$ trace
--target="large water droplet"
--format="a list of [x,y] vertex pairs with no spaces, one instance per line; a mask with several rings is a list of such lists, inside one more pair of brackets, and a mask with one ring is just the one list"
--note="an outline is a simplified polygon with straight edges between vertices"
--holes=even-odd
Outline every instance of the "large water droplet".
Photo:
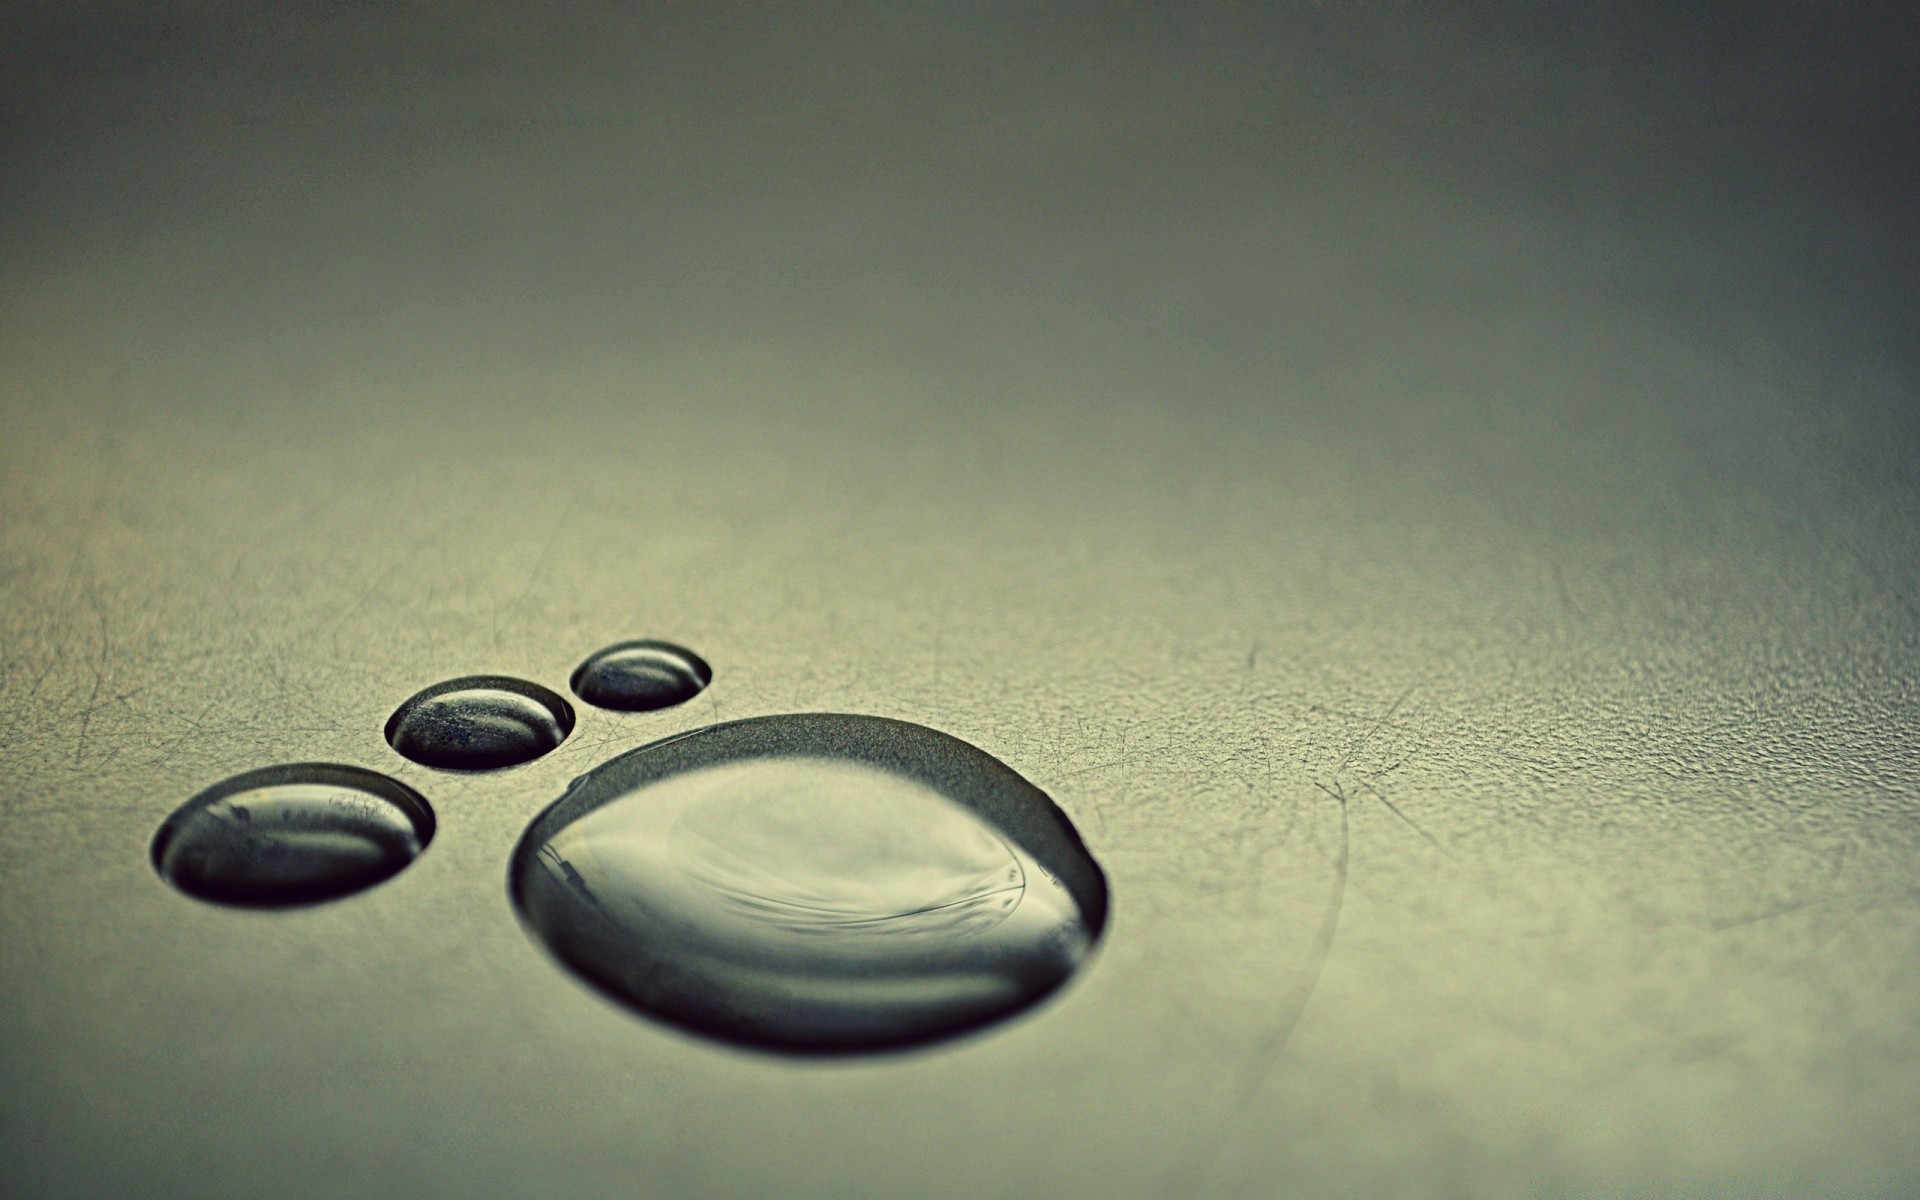
[[395,711],[386,727],[386,738],[398,753],[425,766],[478,771],[509,766],[536,759],[557,747],[571,731],[575,722],[571,706],[552,691],[533,683],[505,676],[467,676],[436,684],[412,696]]
[[712,669],[702,658],[690,651],[670,643],[648,640],[618,643],[593,654],[576,669],[569,684],[580,699],[599,707],[625,711],[651,711],[685,703],[703,690],[712,680]]
[[561,960],[612,997],[667,1022],[731,1041],[796,1052],[853,1052],[922,1042],[980,1026],[1023,1010],[1061,986],[1086,958],[1105,924],[1105,878],[1064,815],[1031,783],[977,748],[922,726],[874,717],[809,714],[759,718],[700,729],[622,755],[583,776],[527,829],[514,855],[510,885],[525,922]]
[[260,769],[227,779],[187,801],[163,823],[152,844],[152,858],[160,875],[182,891],[205,900],[252,907],[287,907],[337,898],[372,886],[403,870],[429,844],[436,826],[432,810],[419,794],[392,779],[357,767],[323,764],[293,764]]

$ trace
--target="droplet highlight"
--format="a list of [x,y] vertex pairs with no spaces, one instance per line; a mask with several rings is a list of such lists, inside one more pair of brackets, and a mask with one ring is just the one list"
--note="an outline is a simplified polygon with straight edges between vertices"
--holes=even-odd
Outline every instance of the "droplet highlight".
[[485,770],[517,765],[540,757],[561,745],[574,726],[574,711],[564,699],[540,685],[506,676],[484,675],[458,678],[433,685],[412,696],[395,711],[386,726],[387,741],[398,753],[419,764],[452,770]]
[[569,684],[579,699],[602,708],[624,711],[653,711],[684,703],[700,693],[712,681],[712,671],[707,662],[693,652],[671,643],[652,640],[635,640],[612,645],[590,656],[574,671]]
[[1034,785],[975,746],[922,726],[876,717],[799,713],[728,723],[673,737],[614,759],[582,777],[528,828],[515,852],[509,878],[514,900],[529,931],[569,967],[609,996],[653,1018],[730,1042],[795,1053],[854,1053],[929,1042],[1008,1018],[1056,991],[1087,960],[1104,927],[1109,899],[1104,876],[1064,814]]
[[329,764],[292,764],[265,768],[235,776],[201,792],[172,813],[156,833],[151,858],[161,877],[184,893],[215,903],[258,908],[294,907],[334,899],[369,888],[397,874],[417,858],[434,837],[435,817],[424,797],[394,779],[355,767]]

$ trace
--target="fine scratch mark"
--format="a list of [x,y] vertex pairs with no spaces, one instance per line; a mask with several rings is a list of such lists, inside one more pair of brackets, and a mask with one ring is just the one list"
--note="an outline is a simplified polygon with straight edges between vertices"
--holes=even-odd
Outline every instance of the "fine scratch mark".
[[[1414,690],[1416,685],[1410,684],[1373,723],[1341,759],[1334,772],[1336,778],[1366,746],[1377,732],[1390,721]],[[1345,798],[1343,793],[1340,798],[1344,806]]]
[[93,716],[101,706],[97,703],[107,675],[112,645],[106,614],[99,600],[97,589],[90,587],[87,592],[87,600],[99,624],[99,657],[94,667],[92,686],[84,707],[81,724],[75,741],[73,763],[83,762]]
[[1257,638],[1251,645],[1246,658],[1246,670],[1251,671],[1255,668],[1258,656],[1263,646]]
[[1792,903],[1766,910],[1737,917],[1716,919],[1709,922],[1709,928],[1716,932],[1723,932],[1730,929],[1766,921],[1807,909],[1834,903],[1852,897],[1847,895],[1831,895]]
[[[57,610],[63,613],[67,612],[84,567],[90,565],[87,552],[97,527],[99,515],[105,501],[104,485],[96,487],[96,496],[86,515],[61,584]],[[28,700],[37,699],[46,680],[65,661],[68,638],[64,626],[59,632],[52,654],[33,681],[28,692]],[[90,596],[97,609],[97,593],[89,591]]]
[[[1315,703],[1307,706],[1306,712],[1336,717],[1343,721],[1364,724],[1371,724],[1380,720],[1379,713],[1358,713],[1344,709]],[[1385,722],[1382,727],[1404,732],[1417,734],[1419,731],[1405,724],[1396,722]]]
[[1572,594],[1564,576],[1563,568],[1555,561],[1552,565],[1552,572],[1560,598],[1564,606],[1570,609],[1584,620],[1588,615]]
[[[1335,878],[1323,916],[1314,938],[1308,967],[1280,1007],[1280,1017],[1253,1049],[1232,1094],[1230,1112],[1242,1113],[1264,1086],[1276,1066],[1281,1053],[1302,1018],[1330,956],[1344,905],[1350,854],[1350,828],[1348,799],[1337,779],[1331,787],[1316,781],[1314,786],[1338,802],[1341,816],[1339,846],[1334,866]],[[1160,1195],[1170,1199],[1196,1196],[1223,1154],[1235,1130],[1235,1124],[1226,1118],[1213,1121],[1191,1154],[1171,1170],[1163,1182]]]
[[1882,593],[1891,598],[1914,622],[1920,622],[1920,607],[1906,591],[1893,583],[1859,546],[1837,529],[1829,529],[1829,533],[1867,575],[1870,580],[1880,588]]
[[1438,839],[1410,817],[1372,783],[1366,780],[1356,780],[1357,784],[1371,794],[1395,816],[1442,854],[1449,854],[1448,850]]
[[406,551],[395,556],[352,601],[337,614],[325,634],[337,651],[340,645],[339,636],[347,620],[365,603],[380,591],[393,576],[415,559],[422,550],[434,544],[442,532],[465,516],[464,512],[456,512],[442,520],[435,522],[427,533],[413,541]]
[[[531,569],[526,574],[523,584],[505,606],[510,615],[516,615],[525,610],[537,587],[548,579],[548,568],[561,533],[560,527],[556,527],[545,539]],[[500,616],[502,607],[496,594],[490,606],[491,642],[496,655],[500,654]]]
[[337,614],[328,631],[328,635],[337,650],[339,633],[344,623],[398,571],[410,560],[405,554],[395,557],[358,595]]

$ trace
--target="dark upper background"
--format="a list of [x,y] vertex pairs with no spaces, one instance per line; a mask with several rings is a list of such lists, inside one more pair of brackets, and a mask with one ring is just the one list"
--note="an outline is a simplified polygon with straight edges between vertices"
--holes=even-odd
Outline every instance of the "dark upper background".
[[[664,308],[717,303],[783,323],[801,306],[823,321],[871,318],[874,287],[1010,291],[1098,312],[1220,269],[1201,230],[1309,195],[1347,212],[1381,243],[1363,270],[1427,284],[1432,304],[1492,265],[1421,241],[1438,190],[1587,247],[1579,273],[1687,318],[1721,324],[1756,310],[1781,325],[1813,319],[1910,354],[1916,169],[1919,18],[1903,5],[1558,4],[1118,6],[1096,15],[1068,6],[320,5],[8,5],[4,21],[6,265],[17,276],[229,222],[254,234],[203,266],[299,320],[347,320],[421,294],[561,299],[588,291],[644,292]],[[1325,308],[1322,287],[1245,279],[1195,316],[1235,359],[1277,344],[1253,300],[1289,299],[1282,327]],[[1273,251],[1284,230],[1240,228],[1246,252]],[[1390,320],[1364,302],[1342,324]]]
[[[9,5],[0,10],[0,802],[0,1190],[9,1195],[735,1195],[1702,1193],[1905,1194],[1916,1179],[1916,938],[1916,328],[1920,17],[1908,6],[1535,4],[1355,6]],[[808,708],[876,712],[942,727],[999,755],[1057,797],[1113,876],[1116,918],[1103,955],[1058,1002],[981,1038],[877,1063],[792,1065],[704,1045],[617,1012],[551,967],[516,928],[503,894],[506,849],[567,778],[619,749],[710,720]],[[435,847],[394,882],[345,903],[270,918],[196,906],[152,877],[145,840],[174,804],[227,773],[299,758],[363,763],[408,778],[441,813]],[[681,638],[716,664],[716,685],[688,710],[642,718],[593,713],[548,761],[459,779],[404,764],[378,736],[393,703],[438,677],[504,669],[557,686],[587,650],[629,635]]]

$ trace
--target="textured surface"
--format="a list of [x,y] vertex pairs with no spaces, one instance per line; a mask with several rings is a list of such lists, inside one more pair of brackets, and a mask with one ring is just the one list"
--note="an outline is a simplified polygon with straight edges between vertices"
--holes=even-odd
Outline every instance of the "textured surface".
[[[0,954],[0,1194],[38,1196],[1002,1196],[1909,1193],[1920,1184],[1919,628],[1911,178],[1913,30],[1849,14],[1579,20],[1571,5],[1364,18],[1329,5],[1273,17],[932,6],[731,16],[396,6],[377,19],[212,5],[162,19],[66,5],[7,9],[0,331]],[[518,833],[575,775],[623,749],[708,721],[795,710],[866,712],[921,722],[980,745],[1052,794],[1108,871],[1116,907],[1101,954],[1059,998],[992,1034],[899,1059],[803,1064],[720,1048],[633,1018],[558,971],[515,925],[503,878]],[[219,910],[170,891],[146,861],[153,829],[185,797],[238,770],[302,759],[362,764],[418,787],[441,818],[432,849],[389,884],[292,915]],[[453,776],[407,763],[380,736],[394,705],[436,679],[494,670],[561,688],[581,656],[624,637],[668,637],[711,661],[714,683],[685,707],[631,716],[587,708],[559,751],[503,773]]]

